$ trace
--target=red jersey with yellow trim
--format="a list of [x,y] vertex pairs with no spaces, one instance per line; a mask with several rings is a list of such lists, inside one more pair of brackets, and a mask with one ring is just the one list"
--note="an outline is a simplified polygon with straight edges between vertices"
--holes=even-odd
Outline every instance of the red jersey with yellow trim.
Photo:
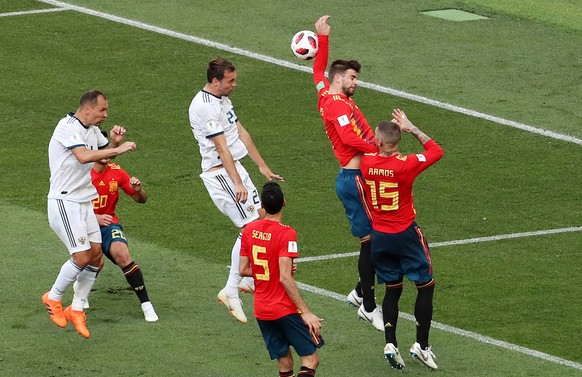
[[115,214],[115,209],[119,198],[118,189],[121,187],[126,194],[130,196],[134,195],[135,193],[129,182],[131,177],[117,164],[110,162],[103,173],[99,173],[93,169],[91,171],[92,184],[96,187],[98,193],[98,197],[92,201],[95,214],[108,214],[114,217],[112,223],[116,224],[120,222]]
[[343,94],[329,94],[330,85],[325,75],[325,70],[328,62],[329,40],[329,35],[318,35],[319,48],[315,57],[313,69],[314,80],[318,94],[318,109],[325,125],[327,135],[332,144],[334,153],[341,166],[345,166],[353,157],[361,153],[369,153],[376,152],[377,148],[375,144],[374,133],[363,114],[351,98]]
[[255,282],[254,303],[255,318],[262,320],[275,320],[290,314],[298,313],[298,309],[280,282],[279,257],[295,258],[299,257],[297,246],[297,237],[296,232],[293,228],[269,219],[263,219],[249,223],[245,228],[242,235],[240,255],[249,257],[252,268],[252,274]]
[[357,177],[360,191],[364,193],[365,199],[364,203],[374,230],[385,233],[399,233],[407,229],[415,221],[416,211],[414,207],[412,190],[414,181],[419,174],[442,158],[444,151],[434,140],[430,140],[423,145],[426,150],[422,153],[403,156],[399,154],[388,157],[381,156],[377,153],[365,154],[362,158],[360,166],[362,177]]

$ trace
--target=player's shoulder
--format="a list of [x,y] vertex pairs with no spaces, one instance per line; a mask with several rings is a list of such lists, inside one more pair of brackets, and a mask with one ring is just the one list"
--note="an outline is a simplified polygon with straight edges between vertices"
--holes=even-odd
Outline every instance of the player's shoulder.
[[280,223],[278,224],[279,230],[279,232],[283,234],[296,235],[297,232],[296,231],[293,227],[285,224]]
[[109,162],[107,165],[108,168],[112,170],[123,170],[121,166],[120,165],[113,162]]

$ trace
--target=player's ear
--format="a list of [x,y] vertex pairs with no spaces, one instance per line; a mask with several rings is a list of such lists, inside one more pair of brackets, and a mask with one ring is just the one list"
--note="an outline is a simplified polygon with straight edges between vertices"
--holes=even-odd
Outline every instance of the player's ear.
[[283,203],[283,207],[287,206],[286,205],[286,199],[284,199]]

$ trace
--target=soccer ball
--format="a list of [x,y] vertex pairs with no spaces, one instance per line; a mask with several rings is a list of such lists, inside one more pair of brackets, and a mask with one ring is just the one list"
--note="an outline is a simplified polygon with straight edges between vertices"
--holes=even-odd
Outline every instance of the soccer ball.
[[318,50],[318,40],[317,36],[313,31],[303,30],[296,33],[293,37],[291,43],[291,49],[294,55],[298,58],[304,60],[309,60],[313,58],[316,54]]

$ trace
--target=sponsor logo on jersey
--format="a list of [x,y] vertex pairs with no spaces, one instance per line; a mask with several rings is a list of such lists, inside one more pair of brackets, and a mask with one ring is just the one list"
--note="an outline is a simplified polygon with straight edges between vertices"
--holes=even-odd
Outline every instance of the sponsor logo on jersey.
[[105,183],[101,180],[100,182],[99,180],[98,186],[101,186],[99,187],[104,186],[105,186]]
[[288,253],[296,253],[298,252],[297,243],[296,241],[289,241],[288,244]]
[[337,120],[341,127],[343,127],[351,123],[347,115],[344,114],[337,118]]

